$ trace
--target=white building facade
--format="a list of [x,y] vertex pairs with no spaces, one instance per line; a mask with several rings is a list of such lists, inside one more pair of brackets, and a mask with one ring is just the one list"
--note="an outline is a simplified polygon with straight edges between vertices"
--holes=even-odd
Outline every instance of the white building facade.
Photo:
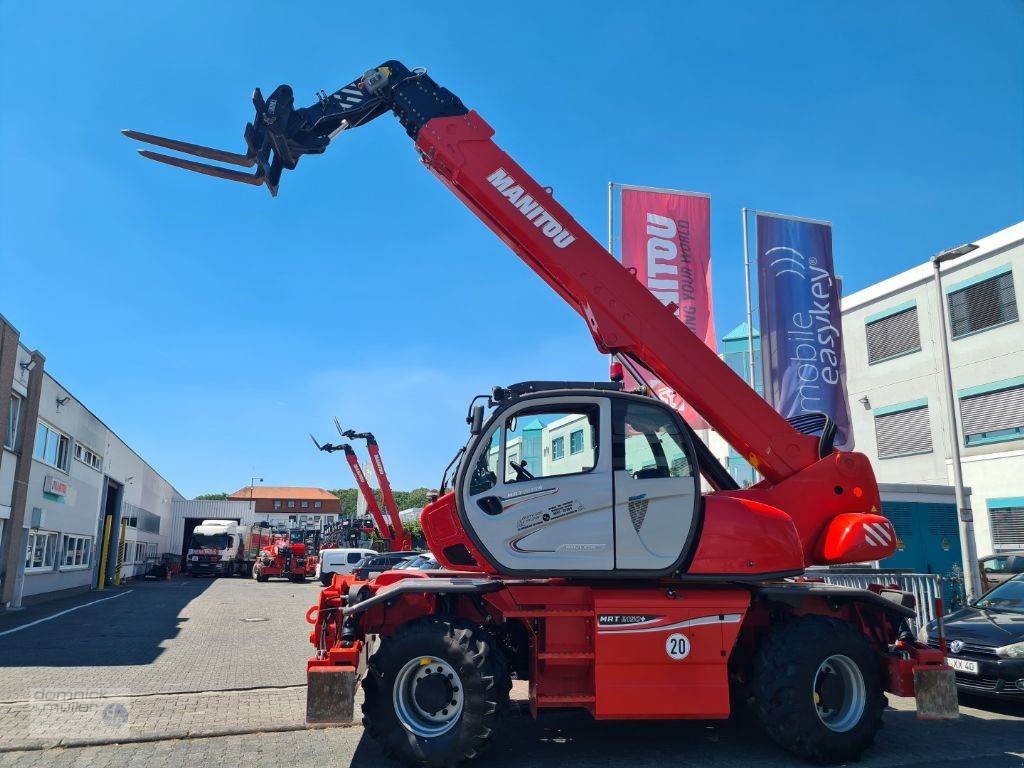
[[[182,498],[176,489],[47,371],[43,355],[20,344],[18,331],[0,316],[0,385],[10,391],[0,468],[0,608],[15,609],[21,605],[76,593],[142,574],[149,559],[169,550],[172,501]],[[108,556],[101,569],[104,544]]]
[[[942,306],[938,303],[930,261],[843,298],[841,303],[849,401],[855,449],[870,457],[880,483],[952,484],[950,440],[959,438],[965,486],[970,487],[979,557],[1000,551],[1024,550],[1024,328],[1018,314],[1024,299],[1024,222],[976,241],[977,250],[942,266]],[[958,435],[950,435],[942,374],[941,340],[943,308],[950,314],[949,343]]]

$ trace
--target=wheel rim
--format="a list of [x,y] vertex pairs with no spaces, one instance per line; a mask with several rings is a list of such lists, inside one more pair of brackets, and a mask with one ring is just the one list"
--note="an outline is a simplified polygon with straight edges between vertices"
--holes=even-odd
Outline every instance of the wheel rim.
[[418,656],[405,664],[396,677],[393,690],[393,701],[396,715],[405,728],[420,737],[437,737],[452,729],[462,714],[464,703],[464,689],[461,679],[455,669],[445,661],[435,656]]
[[846,732],[852,729],[860,722],[866,707],[866,686],[863,675],[855,662],[846,655],[831,655],[821,662],[815,674],[812,695],[818,717],[825,726],[835,732]]

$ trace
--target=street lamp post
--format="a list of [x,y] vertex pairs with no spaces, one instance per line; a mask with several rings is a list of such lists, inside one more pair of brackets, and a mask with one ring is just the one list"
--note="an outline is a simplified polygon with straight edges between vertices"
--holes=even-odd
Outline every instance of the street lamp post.
[[941,263],[960,257],[976,249],[976,244],[965,244],[939,253],[932,257],[935,290],[940,317],[941,363],[945,387],[948,428],[951,450],[951,459],[958,516],[959,536],[961,547],[965,590],[967,601],[972,603],[980,594],[980,579],[972,509],[964,491],[961,461],[959,431],[957,421],[947,331],[947,314],[946,303],[941,283]]
[[254,487],[256,482],[263,482],[263,477],[252,476],[250,484],[250,520],[253,520],[255,516],[254,503]]

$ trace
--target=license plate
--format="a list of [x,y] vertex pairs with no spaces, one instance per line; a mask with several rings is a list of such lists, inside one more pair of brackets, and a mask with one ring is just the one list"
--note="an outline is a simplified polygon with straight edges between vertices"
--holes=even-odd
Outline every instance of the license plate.
[[959,658],[947,657],[946,661],[951,668],[960,672],[976,675],[979,673],[979,666],[978,662]]

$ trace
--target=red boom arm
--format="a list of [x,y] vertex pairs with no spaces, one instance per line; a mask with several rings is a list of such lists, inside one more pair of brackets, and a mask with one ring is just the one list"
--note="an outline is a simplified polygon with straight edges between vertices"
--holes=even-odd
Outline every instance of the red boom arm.
[[584,318],[601,352],[621,352],[639,360],[688,402],[770,482],[775,483],[818,461],[818,439],[796,431],[731,369],[619,263],[547,191],[491,140],[493,129],[474,111],[463,116],[434,118],[424,125],[416,143],[426,165],[542,278]]

